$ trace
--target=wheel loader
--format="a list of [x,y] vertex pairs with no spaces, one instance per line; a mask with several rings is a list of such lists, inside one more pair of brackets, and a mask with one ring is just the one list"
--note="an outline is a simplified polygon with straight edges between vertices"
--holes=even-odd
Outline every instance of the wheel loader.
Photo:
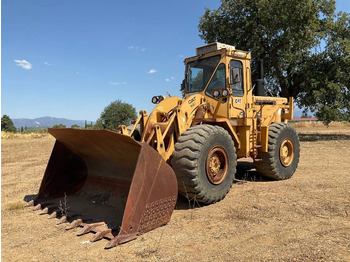
[[140,111],[139,117],[129,126],[120,126],[118,132],[107,130],[49,129],[49,133],[55,137],[56,141],[36,198],[29,203],[36,210],[49,214],[49,218],[57,218],[59,223],[69,222],[67,229],[80,227],[79,235],[94,232],[91,242],[104,238],[109,239],[106,249],[129,241],[146,232],[168,223],[176,204],[178,193],[204,204],[210,204],[222,200],[230,190],[235,178],[237,159],[249,157],[253,159],[257,171],[262,175],[272,179],[281,180],[291,178],[297,167],[300,153],[297,133],[287,121],[293,118],[293,99],[264,96],[263,76],[253,83],[251,79],[251,54],[226,44],[213,43],[196,48],[196,55],[185,60],[185,77],[181,87],[184,97],[175,97],[155,96],[151,99],[155,106],[152,112]]

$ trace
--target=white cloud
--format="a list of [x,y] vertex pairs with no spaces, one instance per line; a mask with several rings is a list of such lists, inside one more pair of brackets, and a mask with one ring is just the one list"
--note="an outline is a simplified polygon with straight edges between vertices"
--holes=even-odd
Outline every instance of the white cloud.
[[166,78],[165,81],[168,82],[169,82],[175,79],[172,75],[170,78]]
[[110,85],[115,85],[113,86],[121,85],[125,85],[128,83],[124,82],[120,83],[121,82],[110,82]]
[[14,62],[15,62],[17,66],[19,66],[27,70],[33,69],[32,68],[32,64],[29,62],[25,60],[14,60]]
[[151,69],[147,72],[150,74],[153,74],[157,72],[157,70],[155,69]]
[[47,63],[49,62],[44,61],[44,64],[48,66],[51,66],[51,64]]
[[142,52],[146,51],[146,48],[137,46],[131,46],[133,45],[129,46],[128,45],[127,49],[132,50],[141,51]]

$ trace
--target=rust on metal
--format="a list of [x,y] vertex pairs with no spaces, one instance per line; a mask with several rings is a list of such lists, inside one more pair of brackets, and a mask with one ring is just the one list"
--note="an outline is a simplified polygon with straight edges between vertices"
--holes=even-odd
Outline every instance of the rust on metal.
[[93,232],[97,227],[102,226],[108,226],[103,222],[99,222],[97,223],[89,224],[85,224],[83,228],[77,235],[78,236],[80,236],[90,232]]
[[210,182],[214,184],[219,184],[225,179],[227,175],[229,162],[226,150],[221,146],[216,146],[212,148],[208,154],[206,161],[206,170],[207,176]]
[[109,234],[109,238],[111,238],[111,234],[112,230],[110,228],[106,228],[106,229],[99,231],[96,232],[93,237],[90,241],[93,242],[100,240],[103,238],[108,236]]
[[83,222],[82,219],[77,219],[73,221],[66,227],[66,230],[74,229],[75,228],[81,225],[82,225]]
[[49,133],[55,137],[56,141],[37,196],[33,204],[40,205],[40,209],[49,207],[48,213],[52,212],[49,218],[60,217],[58,224],[71,222],[67,229],[78,227],[84,227],[78,236],[90,232],[95,233],[91,241],[96,241],[102,238],[111,239],[106,248],[110,248],[134,239],[139,235],[165,224],[169,221],[175,206],[177,198],[177,180],[173,170],[154,149],[145,143],[137,142],[130,137],[106,130],[83,130],[66,128],[68,129],[49,129]]

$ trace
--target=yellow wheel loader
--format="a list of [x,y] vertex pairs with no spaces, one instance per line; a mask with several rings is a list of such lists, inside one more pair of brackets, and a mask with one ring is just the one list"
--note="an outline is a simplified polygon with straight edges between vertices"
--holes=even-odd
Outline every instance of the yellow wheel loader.
[[294,128],[287,123],[293,116],[293,98],[279,98],[264,96],[262,72],[259,79],[253,84],[251,80],[250,53],[238,50],[228,44],[214,43],[196,49],[196,56],[185,59],[185,78],[181,86],[185,98],[158,96],[153,97],[152,102],[157,105],[149,115],[146,111],[141,111],[137,120],[130,126],[120,126],[118,133],[106,130],[48,129],[56,141],[37,196],[29,205],[35,205],[34,209],[50,214],[50,218],[60,218],[59,223],[70,222],[66,229],[82,227],[78,235],[94,231],[93,242],[102,238],[110,239],[106,249],[134,239],[139,235],[165,224],[169,221],[176,203],[178,193],[206,204],[214,203],[224,198],[232,186],[236,174],[237,159],[251,157],[254,161],[257,171],[263,175],[278,180],[290,178],[296,170],[299,159],[299,140]]

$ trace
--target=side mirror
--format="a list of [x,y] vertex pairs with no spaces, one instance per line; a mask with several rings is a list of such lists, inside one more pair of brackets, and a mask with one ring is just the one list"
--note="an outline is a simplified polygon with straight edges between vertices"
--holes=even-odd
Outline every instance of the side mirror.
[[183,80],[181,84],[180,92],[181,90],[182,92],[185,88],[185,80]]
[[238,83],[242,82],[241,81],[240,77],[240,73],[239,68],[232,68],[231,71],[231,75],[230,84],[232,85]]

